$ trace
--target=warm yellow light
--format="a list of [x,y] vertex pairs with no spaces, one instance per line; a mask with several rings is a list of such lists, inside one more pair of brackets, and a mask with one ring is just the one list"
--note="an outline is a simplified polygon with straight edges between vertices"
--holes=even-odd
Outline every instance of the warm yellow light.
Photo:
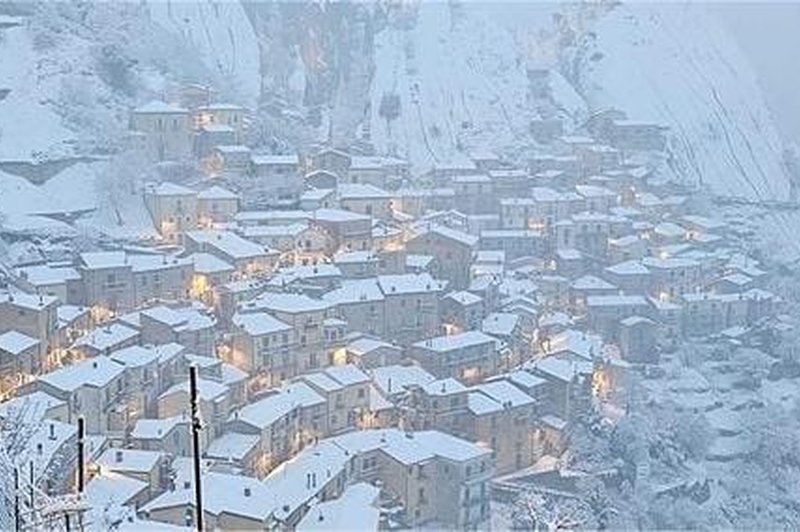
[[343,348],[339,348],[333,352],[332,357],[333,365],[340,366],[347,364],[347,351]]
[[464,381],[469,382],[477,382],[480,378],[480,368],[472,367],[473,368],[468,368],[463,371],[462,376]]
[[192,278],[191,286],[190,291],[190,296],[195,299],[201,299],[206,295],[210,288],[208,280],[206,276],[201,274],[195,274]]

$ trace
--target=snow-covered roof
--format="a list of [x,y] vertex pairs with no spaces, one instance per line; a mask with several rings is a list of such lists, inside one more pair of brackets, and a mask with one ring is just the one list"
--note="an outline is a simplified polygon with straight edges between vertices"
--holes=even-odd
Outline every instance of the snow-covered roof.
[[197,192],[189,188],[176,183],[168,182],[162,182],[158,184],[150,184],[146,186],[146,192],[149,194],[159,196],[193,196],[197,194]]
[[479,241],[479,237],[442,225],[436,224],[428,224],[426,223],[419,227],[417,233],[414,238],[431,234],[450,240],[457,242],[460,244],[470,247],[476,246]]
[[306,383],[300,382],[295,382],[281,388],[276,392],[264,398],[243,407],[232,415],[229,420],[239,420],[258,428],[263,429],[271,425],[296,408],[315,406],[324,403],[325,399]]
[[[252,477],[219,473],[209,471],[204,473],[203,480],[203,491],[204,511],[214,515],[228,514],[265,522],[275,510],[277,494],[260,481]],[[141,510],[145,512],[151,512],[158,509],[182,508],[194,504],[194,489],[190,487],[167,491],[142,506]]]
[[612,197],[616,197],[616,193],[609,189],[604,187],[593,185],[576,185],[575,189],[578,194],[585,198],[593,198]]
[[38,378],[43,382],[59,390],[71,392],[83,386],[91,386],[97,388],[101,388],[107,385],[125,372],[125,367],[104,356],[97,356],[57,369]]
[[96,511],[101,511],[110,507],[126,505],[149,489],[149,483],[143,481],[124,474],[112,471],[104,471],[90,479],[85,488],[84,496],[89,505]]
[[140,367],[148,364],[157,362],[159,359],[159,353],[151,348],[139,346],[131,346],[113,352],[108,355],[112,360],[128,367]]
[[207,312],[203,312],[195,308],[190,307],[172,308],[163,305],[142,310],[141,315],[169,326],[174,332],[189,331],[195,331],[213,328],[216,324],[216,318]]
[[641,316],[630,316],[620,321],[620,324],[625,327],[633,327],[639,325],[646,324],[651,325],[655,325],[655,322],[645,317]]
[[635,295],[596,295],[596,296],[587,296],[587,305],[590,307],[613,306],[645,306],[647,303],[643,296]]
[[628,260],[605,268],[605,271],[611,273],[618,275],[647,275],[650,273],[649,269],[637,260]]
[[546,380],[528,371],[518,369],[507,374],[498,376],[496,380],[505,379],[519,387],[531,389],[544,384]]
[[381,489],[370,484],[362,482],[347,487],[344,492],[339,498],[319,503],[311,507],[294,529],[299,532],[312,531],[331,531],[335,530],[346,531],[375,531],[379,530],[380,509],[376,506]]
[[313,213],[300,210],[289,210],[285,211],[279,210],[273,210],[269,211],[245,211],[239,212],[233,217],[237,222],[244,223],[261,223],[270,224],[276,222],[306,222],[312,218]]
[[332,223],[339,223],[357,221],[367,221],[372,220],[370,216],[365,215],[341,209],[329,209],[326,208],[313,211],[313,219],[320,221]]
[[264,225],[246,226],[240,230],[246,238],[284,237],[295,237],[299,235],[308,228],[308,224],[305,222],[299,223],[273,225]]
[[[226,385],[209,379],[199,378],[197,382],[197,386],[198,396],[201,400],[209,402],[216,402],[225,397],[230,389]],[[189,389],[190,383],[188,378],[185,381],[176,383],[165,391],[160,397],[167,397],[179,393],[184,393],[189,394]]]
[[328,376],[344,386],[352,386],[369,382],[370,377],[356,366],[351,364],[339,366],[331,366],[324,370],[324,373]]
[[447,396],[461,393],[466,391],[467,387],[459,381],[453,378],[444,378],[427,383],[422,386],[422,390],[427,394],[433,396]]
[[207,105],[199,107],[198,110],[213,111],[240,111],[244,110],[244,107],[238,104],[233,103],[219,102],[211,103]]
[[516,386],[510,382],[505,380],[495,380],[493,381],[485,382],[473,387],[472,389],[485,395],[496,401],[502,405],[507,405],[511,407],[517,407],[531,405],[536,401]]
[[363,355],[378,349],[385,348],[399,349],[399,347],[379,339],[368,337],[362,337],[347,344],[346,350],[357,355]]
[[249,302],[244,303],[242,308],[247,311],[254,309],[260,309],[277,312],[290,313],[317,312],[328,310],[331,306],[330,302],[312,298],[304,294],[292,293],[267,292],[258,296],[257,298]]
[[233,325],[245,331],[248,335],[255,336],[260,336],[268,334],[273,334],[281,332],[287,332],[291,330],[291,326],[277,319],[265,312],[258,312],[254,313],[237,313],[232,318]]
[[297,154],[290,154],[288,155],[252,155],[251,158],[252,163],[257,166],[284,166],[288,165],[295,166],[299,166],[299,158]]
[[194,264],[194,268],[195,272],[203,274],[227,273],[235,271],[234,266],[214,255],[213,254],[200,252],[201,253],[194,253],[188,257]]
[[496,339],[480,331],[474,330],[457,334],[440,336],[420,341],[413,344],[415,348],[423,349],[430,351],[442,353],[453,350],[466,348],[489,343],[497,345]]
[[424,269],[428,267],[435,259],[432,255],[414,254],[406,255],[405,263],[407,268]]
[[337,186],[337,191],[339,198],[343,200],[356,199],[375,199],[388,200],[391,196],[389,193],[382,189],[373,185],[365,183],[342,183]]
[[378,257],[374,252],[366,250],[361,251],[345,251],[337,253],[333,256],[334,263],[339,264],[376,263],[378,262]]
[[482,322],[481,329],[484,333],[495,336],[507,337],[513,334],[520,321],[519,315],[515,313],[501,312],[495,312],[486,316]]
[[323,440],[316,445],[307,447],[291,460],[284,462],[269,474],[263,483],[269,491],[276,494],[277,507],[275,513],[278,518],[285,518],[317,496],[318,491],[326,485],[324,480],[318,484],[316,490],[308,488],[308,476],[324,479],[337,476],[350,462],[355,455],[374,451],[378,451],[403,465],[411,465],[429,461],[438,457],[457,462],[461,462],[490,456],[492,450],[438,431],[426,431],[407,433],[397,429],[355,431]]
[[379,285],[385,296],[386,295],[413,294],[431,292],[439,292],[442,288],[442,284],[433,278],[429,273],[424,272],[417,274],[413,273],[405,274],[378,275],[377,279]]
[[214,458],[224,460],[232,459],[235,460],[243,460],[251,452],[255,449],[258,444],[260,437],[257,435],[244,434],[233,432],[227,432],[222,435],[214,439],[208,446],[205,453],[206,458]]
[[17,331],[13,330],[0,334],[0,351],[2,351],[12,355],[19,355],[32,348],[40,344],[39,340]]
[[238,195],[235,193],[218,185],[214,185],[197,193],[197,198],[205,200],[238,200]]
[[471,413],[477,416],[496,413],[500,412],[504,410],[503,405],[485,394],[477,392],[472,392],[468,394],[467,407]]
[[166,418],[142,418],[138,419],[131,433],[131,438],[145,440],[156,439],[160,439],[167,435],[176,427],[180,425],[189,423],[189,418],[184,416],[175,416]]
[[120,323],[103,324],[98,328],[77,340],[74,345],[76,347],[88,347],[98,351],[104,351],[119,346],[119,345],[133,340],[139,335],[139,331]]
[[37,423],[46,417],[48,410],[67,405],[66,401],[55,397],[44,391],[36,391],[29,394],[16,396],[8,399],[0,404],[0,419],[7,418],[18,420],[21,422],[26,422]]
[[408,386],[423,386],[436,380],[434,376],[421,367],[414,365],[393,365],[374,368],[370,370],[375,385],[384,393],[389,395],[401,392]]
[[164,457],[163,453],[156,451],[110,447],[96,460],[96,464],[105,469],[123,473],[148,473],[154,469]]
[[200,244],[210,246],[219,250],[227,256],[231,257],[236,260],[256,258],[265,256],[271,253],[269,249],[252,241],[246,239],[231,231],[211,230],[203,231],[188,231],[184,234],[192,240]]
[[603,343],[601,336],[572,329],[567,329],[550,338],[546,350],[549,355],[556,355],[562,353],[570,353],[589,361],[600,355]]
[[80,254],[80,259],[85,268],[90,270],[94,270],[112,268],[119,268],[129,266],[125,252],[121,251],[103,251],[99,252],[86,252]]
[[134,109],[134,113],[145,114],[188,114],[188,110],[184,108],[163,101],[153,100]]
[[463,306],[467,306],[480,303],[483,301],[483,298],[466,290],[458,291],[451,292],[445,295],[444,298],[449,299]]
[[586,275],[574,280],[570,285],[570,287],[575,290],[615,290],[617,287],[598,277],[591,275]]
[[74,267],[61,265],[42,264],[44,265],[38,265],[22,267],[17,270],[18,274],[33,286],[46,286],[63,283],[70,281],[79,280],[80,276]]
[[249,147],[245,145],[219,145],[214,147],[214,151],[215,150],[223,154],[247,154],[251,151]]

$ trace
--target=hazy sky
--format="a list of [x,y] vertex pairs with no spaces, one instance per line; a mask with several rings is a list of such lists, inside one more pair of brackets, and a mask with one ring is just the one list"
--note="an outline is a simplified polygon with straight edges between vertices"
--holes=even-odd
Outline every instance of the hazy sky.
[[710,9],[719,14],[723,22],[736,38],[741,48],[750,59],[760,79],[766,100],[770,107],[778,125],[785,138],[800,142],[800,70],[797,59],[800,54],[800,2],[718,2],[710,4]]

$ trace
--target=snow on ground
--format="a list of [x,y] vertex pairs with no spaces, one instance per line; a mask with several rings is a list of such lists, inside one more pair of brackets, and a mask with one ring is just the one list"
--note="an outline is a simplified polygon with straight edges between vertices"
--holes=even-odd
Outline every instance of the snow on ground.
[[[106,199],[104,180],[108,178],[106,162],[77,163],[60,172],[41,185],[36,185],[24,178],[0,172],[0,224],[8,230],[66,234],[81,229],[93,232],[99,231],[115,238],[155,236],[151,220],[140,195],[135,195],[113,207]],[[63,222],[42,216],[67,213],[77,213],[87,211],[77,222],[75,229]]]
[[[416,26],[409,31],[388,27],[376,36],[375,70],[371,98],[372,116],[371,133],[378,152],[392,151],[395,146],[399,156],[407,157],[416,168],[425,170],[435,163],[453,163],[462,161],[470,149],[501,150],[517,143],[520,138],[527,136],[531,111],[527,101],[529,83],[526,71],[528,62],[522,46],[516,42],[514,32],[493,17],[498,11],[496,6],[468,3],[460,8],[464,11],[454,17],[448,3],[421,3]],[[378,112],[383,94],[396,94],[401,102],[401,116],[388,125]],[[541,10],[531,9],[528,13],[530,26],[547,23],[547,17],[539,17]]]
[[29,160],[36,154],[71,154],[71,144],[76,136],[62,125],[61,117],[51,107],[50,100],[59,93],[58,78],[54,77],[59,65],[38,54],[34,49],[32,36],[24,25],[0,31],[0,89],[10,89],[8,96],[0,101],[0,159],[13,160]]
[[169,0],[150,2],[149,7],[152,20],[168,31],[181,38],[189,48],[196,51],[210,71],[214,73],[220,80],[226,80],[244,101],[237,102],[254,107],[260,94],[260,64],[258,40],[240,2],[190,2]]
[[623,110],[634,120],[655,120],[671,127],[670,149],[675,172],[687,183],[708,185],[715,193],[769,199],[787,199],[788,182],[781,164],[782,144],[761,92],[757,79],[732,37],[724,32],[701,4],[637,2],[618,6],[598,21],[594,31],[596,42],[582,58],[581,91],[594,108],[613,106]]

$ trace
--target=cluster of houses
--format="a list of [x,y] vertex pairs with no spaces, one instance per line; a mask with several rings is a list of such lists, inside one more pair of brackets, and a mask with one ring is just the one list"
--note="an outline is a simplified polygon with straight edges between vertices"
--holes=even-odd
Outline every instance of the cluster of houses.
[[[768,272],[736,245],[737,227],[696,214],[680,189],[652,182],[655,168],[644,155],[664,149],[665,130],[657,125],[633,122],[617,111],[595,114],[582,131],[566,136],[558,119],[536,119],[530,126],[544,153],[519,166],[486,152],[415,175],[402,158],[359,155],[329,147],[291,155],[259,155],[246,146],[248,115],[240,106],[210,103],[201,92],[188,95],[182,107],[157,101],[134,110],[131,118],[132,140],[154,161],[195,159],[203,176],[193,182],[149,182],[142,194],[160,240],[76,253],[71,261],[21,265],[14,270],[13,283],[0,297],[0,418],[23,410],[39,424],[47,449],[73,448],[77,418],[84,418],[91,441],[86,498],[99,509],[114,504],[128,509],[127,519],[185,525],[194,519],[189,369],[197,366],[206,523],[210,528],[441,527],[475,529],[488,524],[491,479],[523,470],[566,451],[573,422],[595,402],[622,396],[627,374],[653,364],[688,337],[719,336],[727,341],[748,342],[748,331],[767,325],[780,308],[780,299],[765,289]],[[41,459],[37,468],[48,490],[63,489]],[[78,465],[73,459],[63,470],[66,479]]]

